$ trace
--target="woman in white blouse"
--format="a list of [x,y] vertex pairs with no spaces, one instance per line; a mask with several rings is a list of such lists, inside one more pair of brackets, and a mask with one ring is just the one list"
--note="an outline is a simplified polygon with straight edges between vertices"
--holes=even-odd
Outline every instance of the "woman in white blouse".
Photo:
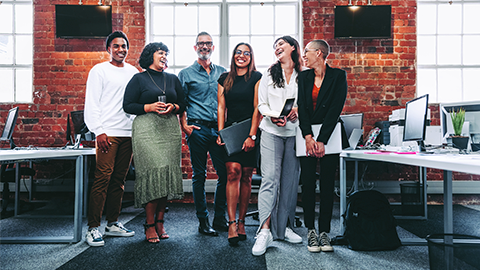
[[291,98],[297,98],[297,75],[301,71],[302,65],[298,42],[290,36],[284,36],[277,39],[274,44],[274,51],[278,61],[271,66],[264,74],[260,82],[258,93],[258,110],[264,116],[259,127],[262,131],[260,144],[262,181],[258,196],[258,205],[260,220],[260,225],[258,230],[255,244],[252,249],[252,254],[256,256],[263,255],[273,240],[283,240],[293,243],[301,243],[302,239],[292,229],[294,222],[299,176],[299,163],[294,149],[296,129],[298,125],[296,102],[289,115],[277,118],[267,116],[281,111],[286,99]]

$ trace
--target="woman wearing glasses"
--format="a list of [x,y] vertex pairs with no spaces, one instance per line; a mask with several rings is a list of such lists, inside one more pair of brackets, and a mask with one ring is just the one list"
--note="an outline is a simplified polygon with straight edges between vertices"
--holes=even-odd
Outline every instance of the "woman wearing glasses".
[[265,73],[260,82],[258,93],[258,110],[264,117],[259,125],[262,132],[260,145],[262,181],[258,196],[258,205],[260,220],[260,226],[257,231],[257,238],[251,253],[256,256],[262,255],[274,239],[283,240],[293,243],[301,243],[302,239],[291,228],[294,223],[299,175],[299,162],[296,156],[294,148],[297,123],[297,108],[293,108],[287,116],[274,118],[266,115],[275,115],[275,112],[281,112],[286,99],[291,98],[297,98],[297,76],[301,69],[301,61],[298,42],[290,36],[283,36],[274,42],[274,53],[278,60]]
[[124,97],[123,106],[125,112],[136,116],[133,123],[132,136],[133,157],[135,162],[136,176],[134,191],[135,195],[135,207],[145,207],[146,217],[145,232],[147,241],[151,243],[157,243],[162,239],[170,238],[164,228],[164,216],[167,200],[183,198],[183,189],[182,172],[180,167],[181,157],[181,144],[182,136],[177,115],[185,110],[184,92],[177,75],[166,73],[167,63],[168,47],[160,41],[146,45],[140,56],[139,64],[145,71],[134,76],[127,85]]
[[[252,118],[252,122],[249,135],[243,144],[243,151],[226,157],[227,179],[226,193],[227,199],[227,209],[229,220],[228,240],[231,245],[234,245],[241,241],[246,239],[244,221],[248,206],[251,192],[251,183],[252,173],[257,164],[257,160],[255,146],[256,135],[260,117],[257,107],[257,95],[258,83],[262,75],[256,69],[252,47],[246,43],[240,43],[234,48],[231,60],[230,71],[222,74],[218,80],[218,131],[237,122]],[[239,218],[237,224],[236,219],[237,202],[239,205]],[[223,145],[219,136],[216,144]]]

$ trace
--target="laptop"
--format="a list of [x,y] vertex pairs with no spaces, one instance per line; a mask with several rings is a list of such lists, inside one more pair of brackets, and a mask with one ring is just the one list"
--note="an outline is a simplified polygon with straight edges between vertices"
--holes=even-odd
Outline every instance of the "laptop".
[[238,123],[235,123],[230,126],[219,131],[220,138],[225,143],[224,147],[228,156],[241,152],[244,141],[248,138],[252,122],[251,118]]
[[353,129],[348,141],[350,146],[344,150],[355,150],[363,134],[363,129],[355,129],[357,128]]

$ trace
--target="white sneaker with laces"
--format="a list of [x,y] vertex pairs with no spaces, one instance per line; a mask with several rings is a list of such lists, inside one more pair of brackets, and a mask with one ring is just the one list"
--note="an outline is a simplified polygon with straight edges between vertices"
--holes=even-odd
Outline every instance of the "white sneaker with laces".
[[287,227],[285,231],[285,235],[284,240],[291,243],[302,243],[302,238],[291,229],[292,228]]
[[330,252],[334,251],[333,248],[330,243],[330,239],[327,234],[326,232],[322,232],[319,237],[319,238],[321,249],[324,252]]
[[261,231],[257,234],[255,243],[252,249],[252,254],[255,256],[259,256],[263,255],[268,247],[273,241],[273,237],[269,229],[261,229]]
[[86,242],[87,242],[89,246],[104,246],[104,241],[102,237],[102,235],[99,231],[98,228],[91,228],[93,229],[89,229],[86,234]]
[[105,236],[114,236],[127,237],[134,236],[135,232],[126,228],[119,222],[115,223],[110,226],[107,225],[105,228]]

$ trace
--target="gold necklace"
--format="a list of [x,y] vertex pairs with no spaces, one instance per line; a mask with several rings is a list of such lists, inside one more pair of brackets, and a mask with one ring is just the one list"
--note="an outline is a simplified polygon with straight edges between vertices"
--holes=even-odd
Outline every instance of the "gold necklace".
[[[147,74],[148,74],[152,81],[157,87],[159,89],[162,91],[163,95],[165,95],[165,90],[162,90],[156,83],[153,79],[148,70],[146,70]],[[164,89],[166,89],[166,83],[165,74],[166,73],[162,72],[164,83]]]

